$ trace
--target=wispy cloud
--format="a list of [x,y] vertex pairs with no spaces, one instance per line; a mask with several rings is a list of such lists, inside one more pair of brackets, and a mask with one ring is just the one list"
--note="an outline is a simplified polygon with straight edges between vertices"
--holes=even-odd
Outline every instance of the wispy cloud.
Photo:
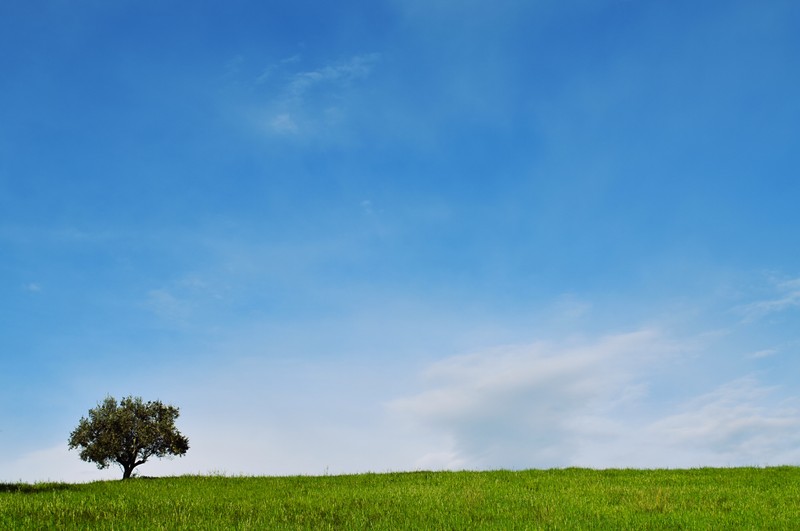
[[190,304],[185,300],[181,299],[167,289],[156,289],[148,292],[147,297],[147,307],[157,315],[161,319],[167,322],[185,324],[190,316],[191,310]]
[[292,56],[265,69],[256,81],[256,85],[270,98],[262,112],[269,132],[282,136],[310,135],[344,122],[347,116],[347,99],[346,94],[356,82],[362,81],[368,77],[380,59],[378,54],[373,53],[353,56],[344,60],[328,64],[312,69],[298,69],[287,72],[291,67],[296,66],[301,62],[300,56]]
[[[297,350],[261,324],[249,336],[239,329],[231,341],[215,344],[216,354],[205,352],[203,361],[181,369],[182,378],[176,383],[173,370],[157,370],[147,382],[158,395],[181,406],[180,427],[192,440],[192,450],[186,458],[148,464],[142,473],[156,475],[189,473],[312,474],[421,469],[479,469],[572,466],[611,467],[674,467],[787,464],[800,462],[800,409],[796,398],[782,396],[779,388],[765,386],[754,376],[705,387],[706,391],[682,394],[682,386],[697,375],[670,370],[696,355],[704,340],[681,339],[654,328],[580,339],[571,338],[483,350],[473,354],[447,357],[426,366],[415,384],[412,364],[383,357],[380,362],[342,363],[341,359],[309,361],[276,355]],[[21,456],[0,466],[6,479],[96,479],[95,469],[56,447]],[[386,335],[387,329],[370,322],[368,328]],[[658,394],[665,386],[676,390],[675,396]],[[377,341],[369,341],[369,351],[376,350]]]
[[300,99],[315,87],[326,84],[336,87],[344,87],[353,82],[367,77],[379,58],[379,54],[368,54],[355,56],[345,61],[327,65],[318,69],[294,73],[285,87],[285,91],[288,97]]
[[800,408],[790,400],[776,402],[773,389],[764,388],[754,377],[732,381],[698,397],[670,398],[651,396],[650,385],[680,387],[675,380],[660,380],[659,360],[678,359],[692,343],[677,341],[648,329],[632,333],[607,336],[576,345],[543,343],[450,358],[429,366],[424,375],[430,388],[415,395],[393,400],[389,409],[422,428],[441,435],[446,445],[420,456],[419,464],[436,459],[443,467],[490,468],[552,467],[556,466],[639,467],[770,464],[783,464],[800,460]]
[[224,287],[219,283],[212,285],[198,275],[189,274],[167,286],[149,290],[146,294],[144,306],[162,321],[164,325],[183,327],[191,324],[193,320],[209,310],[210,306],[218,305],[224,297]]
[[24,290],[30,293],[38,293],[42,292],[43,288],[40,284],[35,282],[31,282],[23,286]]
[[800,409],[794,400],[775,403],[771,396],[774,390],[763,386],[753,377],[746,377],[726,384],[709,393],[688,401],[679,411],[653,423],[647,427],[647,432],[658,445],[676,455],[693,455],[694,462],[676,464],[683,466],[690,465],[742,465],[781,464],[797,462],[800,456]]
[[777,281],[775,285],[776,294],[774,297],[758,301],[741,306],[737,308],[744,316],[744,322],[751,322],[771,314],[788,310],[795,308],[800,307],[800,277],[796,279]]
[[265,83],[272,77],[275,72],[286,65],[299,62],[301,59],[301,54],[295,54],[291,56],[283,59],[276,63],[267,66],[256,79],[255,82],[257,85]]
[[298,134],[299,128],[291,114],[287,113],[283,113],[274,117],[270,123],[272,130],[280,134]]
[[779,349],[771,348],[769,349],[764,349],[751,353],[748,357],[752,359],[757,359],[766,358],[775,355]]
[[452,438],[455,455],[473,467],[559,466],[569,464],[575,452],[580,426],[596,417],[603,418],[610,410],[638,398],[646,389],[639,377],[644,364],[653,364],[676,348],[652,329],[635,332],[604,337],[593,342],[576,344],[556,344],[542,343],[519,347],[513,347],[446,359],[429,367],[424,376],[433,387],[414,396],[395,400],[389,405],[392,410],[414,418],[429,428],[446,432]]

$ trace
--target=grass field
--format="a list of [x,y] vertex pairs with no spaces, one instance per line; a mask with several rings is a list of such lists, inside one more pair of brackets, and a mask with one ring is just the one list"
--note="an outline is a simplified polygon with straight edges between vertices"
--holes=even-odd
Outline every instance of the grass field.
[[86,484],[0,484],[0,529],[323,529],[782,529],[800,529],[800,467],[672,470],[602,470],[573,469],[478,472],[421,472],[308,477],[250,477],[194,476],[97,482]]

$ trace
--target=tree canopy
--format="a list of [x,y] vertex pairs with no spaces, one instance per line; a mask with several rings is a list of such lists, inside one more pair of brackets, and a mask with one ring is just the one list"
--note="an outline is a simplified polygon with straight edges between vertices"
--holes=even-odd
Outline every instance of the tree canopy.
[[142,398],[129,396],[124,398],[118,403],[115,398],[109,396],[95,408],[89,410],[88,418],[84,416],[70,436],[68,442],[70,450],[80,448],[80,458],[85,461],[96,463],[98,468],[103,469],[115,463],[123,469],[123,479],[130,478],[134,468],[146,462],[150,457],[181,456],[185,455],[189,448],[188,438],[182,435],[175,426],[175,421],[179,414],[179,409],[170,405],[165,405],[160,401],[143,402]]

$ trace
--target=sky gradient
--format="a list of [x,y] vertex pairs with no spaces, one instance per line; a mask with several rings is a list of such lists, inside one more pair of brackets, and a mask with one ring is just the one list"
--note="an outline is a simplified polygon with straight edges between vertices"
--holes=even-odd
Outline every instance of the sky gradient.
[[182,408],[178,426],[191,441],[186,458],[143,464],[139,473],[312,474],[399,470],[558,467],[673,467],[800,464],[800,148],[800,6],[797,2],[596,0],[479,0],[207,1],[161,0],[10,0],[0,6],[0,481],[88,480],[119,476],[119,470],[98,471],[65,447],[80,417],[109,394],[162,400]]

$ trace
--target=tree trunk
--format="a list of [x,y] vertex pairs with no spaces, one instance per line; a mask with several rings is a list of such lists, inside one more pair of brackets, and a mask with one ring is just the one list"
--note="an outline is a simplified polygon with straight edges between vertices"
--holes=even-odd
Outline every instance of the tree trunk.
[[123,480],[125,479],[129,479],[131,476],[133,470],[136,465],[123,465]]

